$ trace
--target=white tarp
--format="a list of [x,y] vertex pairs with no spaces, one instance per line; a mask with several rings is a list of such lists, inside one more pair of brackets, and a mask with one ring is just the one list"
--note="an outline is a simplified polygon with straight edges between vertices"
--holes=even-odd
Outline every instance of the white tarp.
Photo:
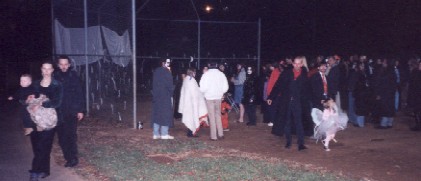
[[[85,32],[84,28],[67,28],[63,26],[59,21],[55,20],[55,53],[62,55],[81,55],[79,56],[69,56],[72,60],[75,65],[81,65],[86,63],[84,53],[85,55]],[[87,28],[87,37],[88,35],[87,43],[88,47],[87,49],[89,55],[100,55],[98,56],[88,56],[88,64],[95,62],[102,58],[104,51],[101,39],[100,28],[99,26],[93,26]]]
[[106,27],[102,26],[102,30],[104,35],[105,42],[108,49],[108,52],[113,62],[122,66],[125,67],[127,66],[131,59],[131,54],[132,54],[131,50],[129,32],[125,31],[122,36],[120,36],[115,32],[111,30]]
[[[105,56],[111,56],[111,58],[114,63],[124,67],[127,66],[131,59],[131,54],[130,39],[128,31],[125,31],[121,37],[115,32],[105,27],[100,26],[92,26],[87,28],[87,44],[88,64],[95,62],[101,59]],[[74,65],[82,65],[86,63],[85,54],[85,32],[84,28],[67,28],[62,25],[59,21],[55,20],[55,53],[61,55],[67,55],[71,58]],[[109,49],[106,51],[104,46],[101,35],[101,27],[103,32],[106,46]],[[108,52],[107,54],[104,52]]]

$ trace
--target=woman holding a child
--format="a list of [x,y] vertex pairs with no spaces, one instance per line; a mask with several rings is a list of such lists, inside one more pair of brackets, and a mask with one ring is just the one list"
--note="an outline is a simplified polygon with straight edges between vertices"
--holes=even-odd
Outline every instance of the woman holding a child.
[[[53,127],[49,129],[39,130],[34,130],[30,135],[34,156],[32,163],[32,168],[30,171],[30,181],[36,181],[40,178],[46,178],[50,173],[50,155],[54,136],[55,132]],[[41,67],[42,79],[33,82],[33,86],[36,92],[40,95],[45,95],[48,100],[42,103],[42,107],[47,108],[54,108],[58,112],[57,108],[61,105],[62,93],[62,87],[61,83],[56,80],[51,76],[54,70],[52,62],[44,62]],[[29,102],[33,100],[35,96],[29,96],[27,102]],[[58,117],[61,114],[57,113]],[[60,118],[57,119],[60,120]]]

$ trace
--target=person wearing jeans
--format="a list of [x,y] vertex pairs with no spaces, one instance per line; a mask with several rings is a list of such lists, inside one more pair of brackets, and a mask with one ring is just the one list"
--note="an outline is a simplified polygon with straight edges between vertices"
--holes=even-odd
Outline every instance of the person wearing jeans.
[[172,96],[173,98],[174,87],[172,75],[170,71],[170,59],[166,59],[161,61],[161,66],[155,69],[153,75],[153,86],[152,93],[153,97],[152,104],[152,121],[151,121],[153,129],[153,139],[174,139],[174,137],[168,134],[169,127],[173,125],[173,103]]

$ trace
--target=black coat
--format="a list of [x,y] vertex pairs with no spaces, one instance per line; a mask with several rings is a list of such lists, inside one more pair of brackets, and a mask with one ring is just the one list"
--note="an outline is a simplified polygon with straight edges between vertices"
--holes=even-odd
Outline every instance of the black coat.
[[379,96],[381,98],[377,102],[376,112],[378,116],[385,117],[393,117],[395,114],[395,104],[394,106],[395,98],[395,93],[397,84],[396,83],[396,76],[394,70],[390,68],[381,68],[376,74],[373,80],[373,84],[374,96],[377,97]]
[[[309,91],[308,91],[310,87],[308,81],[307,73],[306,69],[302,68],[300,76],[295,80],[298,84],[297,89],[292,91],[291,89],[290,91],[290,83],[294,80],[294,76],[293,69],[289,69],[285,70],[281,73],[272,90],[268,98],[270,100],[275,100],[276,96],[280,95],[280,104],[279,113],[281,118],[285,119],[286,114],[287,110],[287,106],[293,95],[295,95],[294,99],[299,99],[301,104],[301,105],[306,106],[308,105],[309,97]],[[307,109],[302,109],[305,110]]]
[[60,109],[63,114],[76,116],[77,113],[84,113],[85,111],[85,95],[82,88],[81,82],[76,72],[74,71],[68,71],[66,72],[58,71],[54,73],[54,78],[60,82],[61,82],[63,89],[63,94],[62,103],[60,107]]
[[338,65],[334,66],[333,66],[329,72],[328,76],[327,74],[328,88],[328,93],[329,97],[334,98],[339,90],[340,80],[340,69]]
[[30,117],[30,115],[26,108],[27,108],[27,104],[26,101],[29,95],[35,95],[35,97],[38,97],[39,95],[36,91],[33,85],[33,84],[27,87],[22,87],[14,94],[13,98],[17,100],[20,104],[20,112],[22,117],[24,128],[35,128],[36,126],[36,125],[32,120]]
[[421,110],[421,71],[419,70],[414,70],[411,74],[409,82],[408,97],[408,105],[414,109],[415,111],[420,112]]
[[312,91],[311,99],[313,108],[317,108],[321,110],[323,110],[323,106],[321,102],[321,100],[324,100],[325,98],[324,93],[323,80],[321,75],[319,72],[315,74],[310,78],[311,88],[311,93]]
[[258,104],[257,98],[258,94],[258,85],[256,77],[252,74],[251,75],[247,74],[246,77],[246,79],[244,83],[244,89],[243,97],[241,101],[241,102],[243,105],[254,104]]
[[351,79],[355,80],[355,84],[353,85],[353,89],[352,93],[354,97],[355,101],[355,113],[360,116],[366,116],[368,115],[370,111],[370,107],[373,106],[373,101],[374,101],[369,83],[368,78],[364,72],[355,72],[351,75]]
[[173,105],[172,100],[174,89],[173,79],[171,73],[166,67],[160,67],[155,70],[153,74],[152,103],[153,104],[152,111],[152,123],[156,123],[162,126],[173,126]]

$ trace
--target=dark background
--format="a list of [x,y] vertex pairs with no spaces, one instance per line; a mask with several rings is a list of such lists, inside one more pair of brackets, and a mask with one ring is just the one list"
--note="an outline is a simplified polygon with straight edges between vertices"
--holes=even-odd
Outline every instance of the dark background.
[[[256,21],[260,17],[262,21],[262,58],[278,58],[282,56],[299,54],[310,55],[339,53],[344,54],[363,53],[371,55],[390,56],[396,56],[404,54],[417,54],[421,46],[421,2],[416,0],[405,0],[395,1],[389,0],[375,1],[370,0],[366,1],[354,0],[345,1],[331,0],[320,1],[312,0],[196,0],[195,4],[202,20],[229,21]],[[21,57],[25,59],[30,59],[44,57],[51,54],[51,8],[50,1],[44,0],[5,0],[0,3],[2,15],[1,37],[2,57]],[[172,17],[189,8],[189,1],[167,0],[160,4],[161,10],[156,12]],[[205,4],[213,5],[214,10],[210,13],[206,13],[203,8]],[[146,1],[138,1],[136,6],[140,6]],[[168,7],[172,11],[165,11]],[[162,16],[155,13],[155,17]]]
[[[312,58],[317,55],[329,55],[334,53],[345,56],[353,54],[365,54],[371,57],[399,57],[404,59],[413,56],[419,55],[421,46],[421,1],[415,0],[325,0],[193,0],[202,20],[223,21],[256,21],[261,17],[262,25],[262,34],[261,56],[263,60],[276,60],[286,56],[305,55]],[[6,74],[19,74],[34,62],[38,62],[43,59],[51,57],[52,36],[51,31],[51,3],[47,0],[2,0],[0,4],[0,34],[0,44],[1,48],[0,57],[3,68],[7,63],[13,70],[8,70]],[[162,17],[176,17],[188,11],[193,12],[190,1],[180,0],[164,0],[152,6],[158,11],[143,11],[142,17],[149,16],[157,18]],[[213,5],[213,9],[209,14],[203,10],[205,5]],[[146,1],[137,1],[138,9]],[[190,15],[186,18],[194,19],[195,15]],[[2,72],[1,78],[6,73]]]

